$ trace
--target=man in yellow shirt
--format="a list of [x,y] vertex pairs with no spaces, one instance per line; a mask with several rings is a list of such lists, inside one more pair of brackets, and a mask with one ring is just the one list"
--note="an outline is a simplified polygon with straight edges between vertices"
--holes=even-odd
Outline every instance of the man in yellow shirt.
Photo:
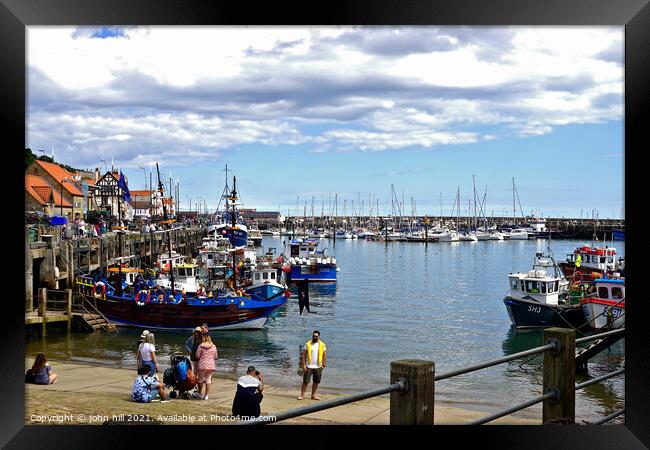
[[313,379],[311,399],[316,400],[321,400],[316,395],[317,388],[320,383],[323,369],[326,365],[326,346],[324,342],[320,340],[320,333],[317,329],[312,334],[312,340],[306,343],[302,359],[302,368],[304,372],[300,395],[297,400],[302,400],[307,387],[313,374]]

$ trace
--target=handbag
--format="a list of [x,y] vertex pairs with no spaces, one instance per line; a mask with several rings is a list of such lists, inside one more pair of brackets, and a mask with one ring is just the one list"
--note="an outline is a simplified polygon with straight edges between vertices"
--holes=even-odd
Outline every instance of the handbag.
[[34,372],[31,368],[27,370],[25,376],[25,382],[28,383],[35,383],[35,374]]

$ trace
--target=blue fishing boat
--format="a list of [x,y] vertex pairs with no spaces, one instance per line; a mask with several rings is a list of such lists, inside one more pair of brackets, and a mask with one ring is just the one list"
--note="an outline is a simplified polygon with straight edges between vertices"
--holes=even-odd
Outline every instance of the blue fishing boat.
[[319,244],[319,240],[309,239],[296,239],[289,242],[289,254],[288,265],[284,266],[288,269],[287,274],[288,279],[292,282],[300,281],[321,282],[336,282],[336,275],[337,271],[336,258],[332,255],[327,255],[326,249],[318,250]]
[[625,241],[625,232],[623,231],[614,229],[613,232],[613,240],[616,240]]

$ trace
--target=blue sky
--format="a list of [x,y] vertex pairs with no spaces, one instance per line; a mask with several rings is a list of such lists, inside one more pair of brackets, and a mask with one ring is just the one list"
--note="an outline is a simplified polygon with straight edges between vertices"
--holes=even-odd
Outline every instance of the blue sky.
[[144,176],[153,162],[159,162],[164,175],[181,183],[181,209],[203,197],[213,209],[223,186],[225,163],[236,175],[246,207],[287,211],[310,209],[313,195],[315,214],[329,210],[337,192],[339,215],[345,204],[348,212],[378,198],[380,213],[388,213],[391,182],[409,213],[413,197],[419,214],[437,215],[450,212],[459,186],[463,213],[472,194],[472,175],[481,200],[487,186],[487,214],[512,214],[512,177],[516,183],[524,214],[571,217],[588,216],[596,209],[600,218],[621,216],[624,201],[623,128],[623,27],[531,28],[497,27],[245,27],[156,27],[120,28],[28,27],[28,96],[27,145],[34,149],[54,150],[56,160],[81,168],[103,167],[102,158],[125,171],[132,189],[144,189]]

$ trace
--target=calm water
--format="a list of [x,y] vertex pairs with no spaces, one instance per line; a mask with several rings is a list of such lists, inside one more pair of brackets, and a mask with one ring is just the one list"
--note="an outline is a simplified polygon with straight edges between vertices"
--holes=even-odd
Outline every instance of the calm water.
[[[542,345],[542,331],[514,331],[502,300],[507,290],[507,273],[514,271],[530,270],[535,251],[546,251],[547,240],[466,242],[425,244],[404,242],[384,243],[355,240],[324,240],[323,244],[335,255],[340,269],[337,285],[311,285],[310,290],[310,313],[299,314],[297,298],[292,298],[267,324],[264,330],[213,332],[219,352],[218,373],[234,377],[241,375],[250,363],[263,371],[269,384],[299,388],[302,379],[295,373],[298,367],[298,347],[310,338],[312,330],[318,329],[328,348],[328,364],[323,376],[322,389],[346,392],[377,388],[389,383],[389,363],[395,359],[412,358],[434,360],[437,374]],[[542,356],[529,360],[519,360],[436,383],[436,402],[490,412],[491,413],[541,394],[542,374]],[[52,337],[26,344],[28,355],[45,350],[50,358],[135,368],[135,347],[141,330],[122,329],[117,336],[99,333]],[[617,377],[576,392],[576,420],[594,420],[621,408],[624,402],[624,377]],[[590,376],[598,376],[622,367],[624,363],[624,339],[589,363]],[[184,351],[185,333],[157,332],[155,338],[160,366],[168,366],[171,353]],[[551,243],[558,261],[578,246],[590,242],[558,240]],[[521,412],[524,417],[541,418],[541,404]],[[281,248],[283,240],[264,236],[263,246]],[[624,242],[615,242],[620,257],[624,255]]]

